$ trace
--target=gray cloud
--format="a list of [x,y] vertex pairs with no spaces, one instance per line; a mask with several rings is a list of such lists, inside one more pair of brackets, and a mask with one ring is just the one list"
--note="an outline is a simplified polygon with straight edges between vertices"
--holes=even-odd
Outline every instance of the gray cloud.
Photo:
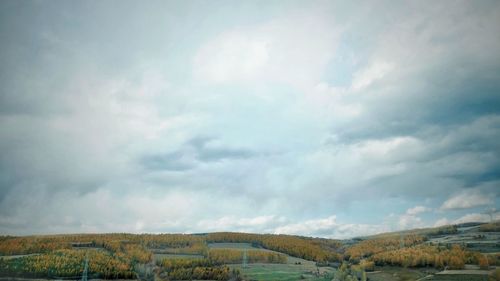
[[154,170],[181,171],[191,170],[201,163],[207,163],[228,160],[246,159],[258,156],[258,153],[248,149],[234,148],[220,145],[212,145],[212,143],[216,143],[217,139],[206,137],[194,137],[184,143],[184,144],[180,149],[173,152],[142,157],[141,163],[147,168]]
[[254,157],[258,154],[248,149],[236,148],[228,148],[227,146],[215,145],[211,145],[211,143],[216,140],[212,138],[200,137],[196,137],[187,142],[194,148],[198,160],[204,162],[220,161],[226,159],[242,159]]
[[154,170],[184,171],[189,170],[195,167],[194,163],[193,163],[186,159],[186,157],[180,150],[175,152],[169,153],[161,155],[148,156],[143,158],[142,163],[146,168]]

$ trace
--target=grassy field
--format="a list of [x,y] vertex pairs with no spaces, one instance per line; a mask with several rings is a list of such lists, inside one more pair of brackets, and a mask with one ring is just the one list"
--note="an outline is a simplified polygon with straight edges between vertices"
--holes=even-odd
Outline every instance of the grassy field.
[[429,275],[419,270],[405,268],[397,267],[381,267],[377,268],[375,272],[368,272],[367,275],[370,281],[414,281]]
[[[309,261],[302,259],[288,256],[287,264],[271,264],[257,263],[249,264],[244,268],[240,265],[231,265],[231,267],[239,269],[246,280],[270,281],[315,280],[332,280],[334,269],[330,267],[316,267],[315,262]],[[272,251],[266,249],[254,247],[249,243],[210,243],[208,246],[213,249],[231,249]],[[319,277],[317,274],[319,269]]]
[[430,268],[415,269],[398,267],[392,267],[388,266],[386,267],[378,267],[375,272],[368,272],[367,275],[370,281],[426,281],[479,281],[488,280],[487,274],[488,276],[489,271],[475,270],[451,270],[438,272],[437,270]]
[[430,278],[424,280],[427,281],[481,281],[488,280],[488,277],[483,275],[469,275],[465,274],[461,275],[447,275],[441,274],[443,275],[435,275]]
[[205,257],[203,255],[187,254],[156,254],[155,252],[154,256],[154,260],[157,261],[165,259],[201,259]]
[[325,267],[319,268],[320,276],[316,274],[318,269],[309,265],[281,264],[250,264],[244,268],[240,265],[233,265],[230,267],[239,269],[246,280],[271,281],[313,280],[331,280],[333,276],[334,268]]

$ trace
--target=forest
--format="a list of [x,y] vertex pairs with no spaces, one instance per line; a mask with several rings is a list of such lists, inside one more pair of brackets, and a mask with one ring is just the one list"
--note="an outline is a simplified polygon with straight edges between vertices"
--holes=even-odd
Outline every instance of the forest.
[[240,233],[224,232],[219,233],[211,233],[207,235],[207,242],[245,242],[260,246],[267,249],[272,250],[308,260],[319,262],[337,261],[341,261],[341,255],[335,251],[342,246],[341,241],[330,239],[310,238],[297,236],[285,235],[269,235]]
[[179,259],[166,259],[158,263],[160,267],[160,276],[164,275],[173,280],[229,280],[230,278],[239,279],[240,272],[233,270],[219,262],[208,259],[204,259],[189,260]]

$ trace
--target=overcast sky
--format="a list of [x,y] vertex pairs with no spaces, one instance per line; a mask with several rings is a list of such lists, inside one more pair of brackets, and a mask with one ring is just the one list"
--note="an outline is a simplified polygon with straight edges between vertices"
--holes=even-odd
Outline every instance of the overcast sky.
[[0,1],[0,234],[99,232],[189,232],[234,231],[282,233],[341,238],[387,231],[469,221],[489,221],[485,211],[500,206],[500,1],[484,1],[232,1],[4,1]]

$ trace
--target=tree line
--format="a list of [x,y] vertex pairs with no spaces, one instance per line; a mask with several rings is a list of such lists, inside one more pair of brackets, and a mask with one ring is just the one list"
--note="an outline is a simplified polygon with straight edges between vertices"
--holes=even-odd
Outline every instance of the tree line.
[[207,235],[207,242],[242,242],[251,243],[256,246],[283,253],[308,260],[319,262],[341,261],[341,254],[333,250],[340,249],[341,243],[335,240],[331,240],[330,242],[325,242],[325,240],[288,235],[260,234],[237,233],[231,232],[220,232],[218,233],[211,233]]
[[234,269],[233,270],[217,261],[205,258],[203,259],[165,259],[156,263],[160,266],[160,276],[168,280],[237,280],[241,280],[239,271]]
[[364,257],[368,257],[375,254],[398,249],[402,246],[409,247],[420,244],[426,240],[424,236],[413,234],[409,234],[401,238],[399,235],[394,235],[365,240],[355,244],[346,249],[344,256],[344,258],[349,260],[353,262],[357,262]]
[[409,247],[376,254],[369,258],[378,265],[394,265],[406,267],[432,267],[441,269],[445,268],[452,269],[463,269],[466,264],[477,264],[483,269],[488,269],[490,265],[494,265],[499,264],[499,255],[484,254],[468,251],[459,245],[446,246],[426,245],[419,245],[417,246]]

